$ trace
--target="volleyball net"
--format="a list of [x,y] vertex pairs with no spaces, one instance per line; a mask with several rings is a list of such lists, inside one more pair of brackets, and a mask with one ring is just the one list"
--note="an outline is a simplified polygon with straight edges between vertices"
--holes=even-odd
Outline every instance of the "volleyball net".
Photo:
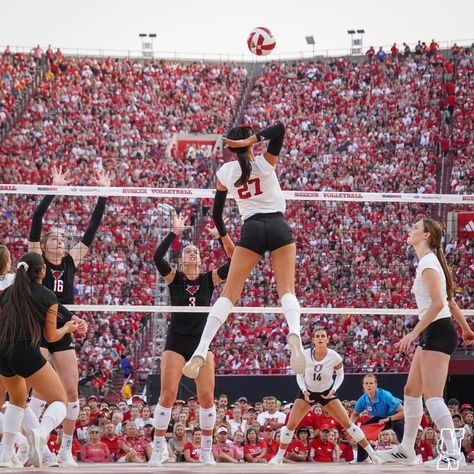
[[[445,227],[444,246],[455,284],[456,299],[467,317],[474,316],[474,195],[444,195],[432,194],[284,191],[287,202],[287,218],[297,239],[296,292],[302,307],[303,340],[309,342],[314,327],[328,327],[335,349],[355,348],[345,365],[362,367],[375,364],[388,367],[393,359],[403,368],[401,356],[382,350],[416,323],[415,301],[411,291],[416,267],[416,254],[406,243],[407,231],[420,217],[431,216],[441,221]],[[87,226],[98,196],[108,197],[104,218],[90,250],[81,263],[75,279],[75,304],[70,307],[97,327],[95,333],[132,342],[140,355],[149,352],[159,357],[170,315],[175,312],[208,312],[208,307],[175,307],[170,304],[168,290],[152,261],[157,244],[171,231],[173,210],[187,214],[191,228],[174,241],[166,258],[171,265],[180,268],[180,252],[187,244],[194,244],[200,249],[203,272],[218,267],[227,261],[218,241],[211,236],[214,189],[69,187],[5,184],[0,186],[1,213],[0,241],[10,249],[14,263],[26,250],[32,214],[44,195],[52,194],[56,196],[43,218],[43,232],[59,227],[65,235],[67,250],[79,242]],[[217,337],[215,347],[219,373],[264,373],[271,370],[284,374],[288,367],[278,354],[285,354],[285,326],[269,258],[261,260],[248,279],[236,308]],[[229,198],[224,211],[229,232],[235,242],[239,241],[241,222],[235,202]],[[375,347],[378,355],[375,361],[366,354]]]

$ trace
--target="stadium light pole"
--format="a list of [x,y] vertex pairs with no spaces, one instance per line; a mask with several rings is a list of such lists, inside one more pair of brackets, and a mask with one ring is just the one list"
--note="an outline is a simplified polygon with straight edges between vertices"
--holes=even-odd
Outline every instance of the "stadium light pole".
[[348,35],[350,35],[351,39],[350,55],[354,54],[353,53],[353,47],[352,49],[353,43],[353,36],[356,32],[355,30],[351,29],[349,30],[347,30]]
[[361,54],[363,51],[363,37],[365,33],[365,30],[363,29],[356,29],[357,33],[360,34],[360,44]]
[[313,35],[309,36],[307,36],[305,37],[307,45],[312,45],[312,53],[313,59],[315,56],[315,39]]
[[150,33],[148,34],[144,33],[140,33],[137,35],[141,38],[142,44],[142,57],[145,58],[153,58],[154,52],[154,40],[157,36],[157,34],[155,33]]

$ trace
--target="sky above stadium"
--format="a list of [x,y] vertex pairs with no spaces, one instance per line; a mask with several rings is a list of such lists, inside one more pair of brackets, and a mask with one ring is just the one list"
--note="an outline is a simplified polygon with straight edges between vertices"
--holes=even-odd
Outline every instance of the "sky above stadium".
[[265,26],[271,29],[277,39],[277,46],[273,54],[303,51],[310,52],[312,47],[305,44],[305,35],[315,35],[317,51],[350,47],[349,29],[365,29],[364,47],[406,42],[413,43],[420,39],[429,41],[434,38],[438,41],[474,38],[474,0],[458,0],[450,2],[439,0],[401,0],[389,2],[385,0],[239,0],[234,2],[219,0],[24,0],[20,2],[4,0],[1,7],[0,45],[33,46],[39,43],[45,48],[49,44],[63,49],[140,51],[142,45],[137,33],[156,33],[155,52],[249,54],[246,44],[247,35],[255,26]]

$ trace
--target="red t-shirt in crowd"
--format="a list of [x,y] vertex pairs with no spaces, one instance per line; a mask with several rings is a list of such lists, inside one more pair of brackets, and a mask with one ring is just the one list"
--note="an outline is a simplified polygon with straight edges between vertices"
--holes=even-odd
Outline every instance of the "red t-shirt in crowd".
[[354,458],[354,450],[352,446],[350,444],[346,443],[340,443],[339,446],[341,450],[341,453],[340,458],[345,460],[347,462],[351,462]]
[[190,450],[190,457],[194,460],[199,461],[200,447],[201,446],[195,446],[190,442],[186,442],[183,448],[183,452],[187,450]]
[[[305,445],[302,440],[297,439],[293,439],[290,444],[289,444],[287,449],[286,454],[291,453],[298,454],[296,455],[304,454],[308,455],[307,450]],[[299,460],[299,462],[305,462],[308,460],[306,459],[301,459],[303,460]],[[295,461],[297,460],[295,459],[291,459]]]
[[87,443],[82,447],[81,452],[81,462],[110,462],[110,452],[106,444],[102,442],[100,442],[96,444],[91,444]]
[[119,447],[118,443],[121,437],[117,435],[111,440],[105,436],[101,438],[101,442],[103,442],[107,446],[112,457],[112,460],[116,460],[118,459]]
[[265,449],[267,449],[267,445],[265,441],[259,441],[258,443],[254,445],[250,444],[244,446],[244,457],[246,456],[245,455],[249,454],[254,458],[258,457],[262,452]]
[[[61,445],[57,443],[57,436],[53,434],[51,434],[48,440],[47,444],[49,449],[52,453],[57,454],[59,453],[60,446]],[[77,455],[81,450],[81,446],[78,440],[74,439],[73,439],[71,448],[74,459],[77,459]]]
[[279,443],[278,441],[273,439],[271,442],[271,444],[267,441],[265,441],[265,442],[267,446],[267,451],[265,457],[265,458],[267,462],[274,457],[277,453],[279,449]]
[[428,457],[433,457],[433,452],[432,447],[429,442],[425,440],[421,440],[420,443],[415,445],[415,449],[418,454],[421,454],[423,461],[423,462],[427,462],[429,460]]
[[333,454],[335,450],[335,445],[331,442],[327,440],[324,444],[319,437],[310,442],[311,455],[314,461],[319,462],[333,462]]

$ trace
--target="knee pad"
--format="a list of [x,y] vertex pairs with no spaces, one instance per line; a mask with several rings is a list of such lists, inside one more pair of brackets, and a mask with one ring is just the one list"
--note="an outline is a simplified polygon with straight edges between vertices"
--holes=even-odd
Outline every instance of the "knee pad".
[[156,404],[154,415],[154,425],[156,429],[161,430],[166,430],[170,422],[171,416],[171,408],[167,408],[162,406],[158,403]]
[[224,324],[229,314],[232,310],[233,306],[232,302],[226,297],[219,297],[214,304],[211,309],[209,316],[215,318],[219,320],[221,324]]
[[281,300],[282,308],[284,312],[285,313],[291,310],[296,311],[299,313],[301,312],[301,308],[298,300],[294,294],[290,293],[287,293],[282,296]]
[[73,402],[68,402],[66,412],[66,416],[65,418],[72,421],[77,420],[80,410],[79,405],[79,401],[77,400]]
[[354,424],[353,424],[346,430],[349,435],[358,443],[365,438],[365,436],[363,432],[360,428],[360,427]]
[[294,432],[294,430],[289,430],[286,426],[282,426],[280,430],[280,443],[283,444],[287,445],[291,443],[293,438]]
[[423,405],[421,397],[415,397],[404,395],[404,402],[403,406],[404,410],[404,418],[417,418],[423,416]]
[[216,419],[216,409],[214,405],[213,407],[209,408],[202,408],[202,406],[199,410],[200,414],[200,425],[201,429],[206,430],[213,430],[215,425]]
[[443,418],[447,416],[451,417],[449,410],[445,403],[443,398],[439,397],[433,397],[426,400],[426,406],[431,417],[434,423],[436,424]]

